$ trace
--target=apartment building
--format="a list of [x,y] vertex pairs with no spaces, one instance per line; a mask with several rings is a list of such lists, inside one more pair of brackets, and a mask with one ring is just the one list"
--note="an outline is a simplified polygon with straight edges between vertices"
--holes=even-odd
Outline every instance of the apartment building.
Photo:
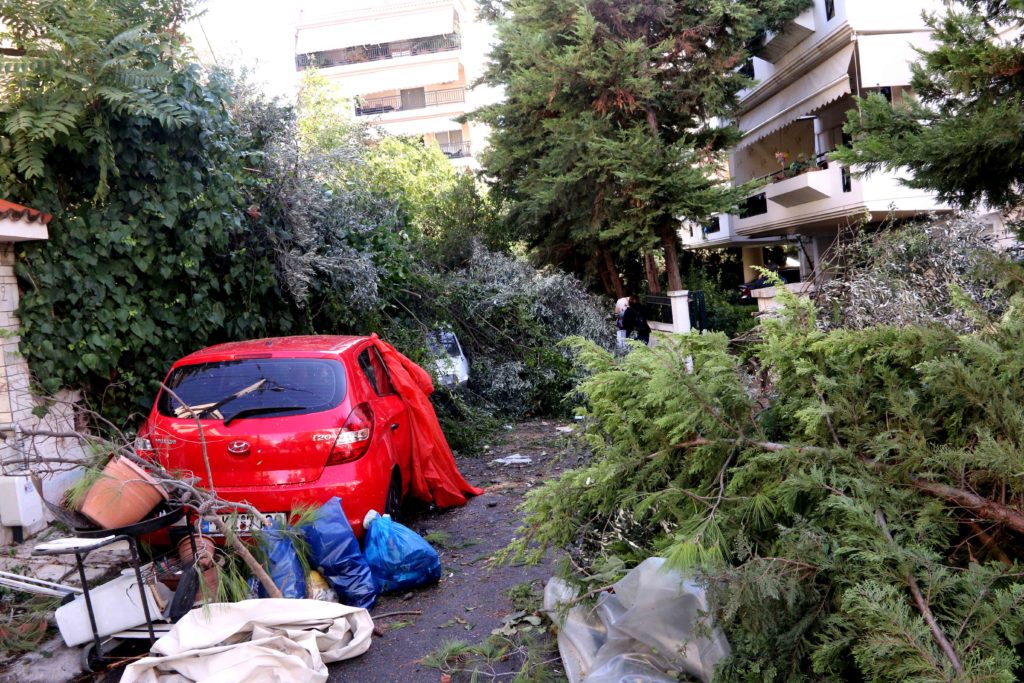
[[922,19],[922,11],[942,11],[942,0],[815,0],[814,6],[789,22],[782,30],[767,37],[763,47],[747,66],[756,84],[742,95],[737,120],[744,137],[729,155],[730,178],[736,186],[756,179],[767,184],[746,199],[738,215],[719,215],[706,225],[684,225],[681,236],[686,248],[743,247],[744,266],[760,265],[763,244],[785,242],[799,245],[802,276],[807,277],[844,226],[865,219],[876,224],[891,216],[903,218],[946,209],[930,193],[902,186],[896,173],[878,173],[859,179],[826,158],[829,152],[846,142],[842,128],[848,112],[855,107],[854,97],[878,92],[897,105],[908,92],[911,74],[909,63],[917,59],[916,49],[931,46],[930,32]]
[[388,134],[423,137],[426,143],[435,143],[456,166],[476,166],[475,156],[486,137],[486,128],[457,121],[462,115],[483,103],[487,93],[472,93],[468,87],[482,72],[489,30],[477,17],[473,0],[351,0],[345,3],[325,3],[321,9],[309,4],[304,9],[296,30],[296,63],[298,69],[317,68],[324,77],[338,85],[342,93],[351,100],[355,117],[380,128]]

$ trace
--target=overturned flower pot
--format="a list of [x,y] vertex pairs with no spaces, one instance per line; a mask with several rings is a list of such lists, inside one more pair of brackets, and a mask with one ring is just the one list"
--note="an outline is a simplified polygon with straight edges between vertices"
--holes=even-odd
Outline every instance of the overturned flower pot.
[[92,521],[103,528],[110,529],[124,526],[140,521],[162,501],[168,498],[166,490],[155,481],[146,471],[126,458],[116,457],[108,462],[98,479],[87,491],[80,507],[80,512]]

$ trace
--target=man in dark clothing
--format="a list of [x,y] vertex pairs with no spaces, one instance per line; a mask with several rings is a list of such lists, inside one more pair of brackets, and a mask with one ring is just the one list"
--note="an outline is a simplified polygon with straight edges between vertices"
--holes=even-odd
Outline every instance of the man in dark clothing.
[[624,314],[622,324],[627,336],[630,338],[635,331],[636,338],[645,344],[649,345],[651,329],[647,321],[646,314],[636,296],[629,297],[629,305]]

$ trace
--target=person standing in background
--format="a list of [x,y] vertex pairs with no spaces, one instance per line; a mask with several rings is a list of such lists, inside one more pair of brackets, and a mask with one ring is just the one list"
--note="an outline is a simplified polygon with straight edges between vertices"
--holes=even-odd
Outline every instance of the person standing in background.
[[629,296],[628,307],[622,316],[622,326],[627,338],[635,332],[637,339],[641,341],[648,346],[650,342],[650,335],[651,329],[648,323],[645,311],[640,303],[638,297],[634,296]]
[[616,301],[614,309],[616,318],[617,336],[617,346],[620,350],[625,348],[625,342],[627,334],[623,326],[623,317],[629,305],[629,297],[622,297]]

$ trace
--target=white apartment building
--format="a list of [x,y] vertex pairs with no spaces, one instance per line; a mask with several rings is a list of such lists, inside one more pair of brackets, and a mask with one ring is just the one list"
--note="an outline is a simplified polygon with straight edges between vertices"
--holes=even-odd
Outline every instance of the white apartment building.
[[422,136],[427,143],[436,143],[454,165],[477,167],[475,156],[486,139],[486,128],[456,120],[483,103],[492,93],[469,90],[473,81],[481,75],[490,35],[489,27],[478,19],[473,0],[350,0],[343,3],[325,3],[318,7],[307,4],[297,25],[295,50],[297,69],[316,68],[353,102],[354,116],[393,135]]
[[890,216],[908,217],[945,209],[930,193],[902,186],[896,173],[878,173],[859,179],[826,158],[828,153],[845,142],[842,127],[848,112],[855,107],[854,97],[876,92],[897,104],[909,90],[911,71],[908,64],[918,56],[914,49],[931,46],[930,32],[922,19],[922,11],[942,11],[942,0],[815,0],[814,5],[768,39],[749,65],[756,85],[742,94],[737,122],[744,138],[729,154],[729,171],[734,186],[756,179],[768,184],[747,198],[739,215],[720,215],[706,226],[684,225],[681,235],[686,248],[743,247],[744,266],[760,265],[761,246],[766,242],[798,242],[802,275],[808,275],[842,227],[860,220],[878,223]]

